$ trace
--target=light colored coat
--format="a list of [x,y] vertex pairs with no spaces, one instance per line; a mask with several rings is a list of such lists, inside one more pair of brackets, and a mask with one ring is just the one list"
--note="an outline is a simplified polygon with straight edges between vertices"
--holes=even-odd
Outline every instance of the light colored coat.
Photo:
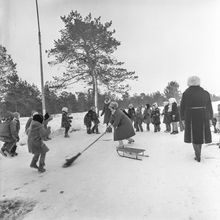
[[45,152],[49,151],[48,147],[44,144],[43,139],[48,136],[48,132],[40,122],[32,120],[32,122],[31,122],[28,134],[28,149],[30,153],[37,154],[45,153]]

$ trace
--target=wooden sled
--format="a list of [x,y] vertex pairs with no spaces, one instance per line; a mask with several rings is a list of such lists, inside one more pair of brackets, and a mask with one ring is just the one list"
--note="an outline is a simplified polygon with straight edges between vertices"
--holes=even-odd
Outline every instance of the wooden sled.
[[140,157],[149,157],[149,155],[145,155],[144,153],[145,149],[141,149],[126,147],[118,147],[116,150],[119,156],[124,157],[131,159],[142,160]]

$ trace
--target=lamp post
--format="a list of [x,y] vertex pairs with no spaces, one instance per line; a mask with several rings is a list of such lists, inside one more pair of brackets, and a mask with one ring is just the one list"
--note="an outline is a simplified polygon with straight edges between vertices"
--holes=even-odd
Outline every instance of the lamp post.
[[41,85],[42,101],[42,109],[43,115],[46,113],[45,98],[44,86],[43,71],[42,53],[41,40],[40,24],[39,19],[38,5],[38,1],[36,0],[35,0],[36,4],[37,19],[38,27],[38,31],[39,47],[39,51],[40,61],[40,65],[41,81]]

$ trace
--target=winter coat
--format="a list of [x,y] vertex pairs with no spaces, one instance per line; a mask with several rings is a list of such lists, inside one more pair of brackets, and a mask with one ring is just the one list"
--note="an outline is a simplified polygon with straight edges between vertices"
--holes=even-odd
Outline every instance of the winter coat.
[[135,115],[135,110],[132,106],[132,108],[129,108],[127,113],[129,117],[132,121],[134,121]]
[[138,124],[142,124],[143,120],[143,116],[142,112],[138,112],[138,110],[135,115],[135,123]]
[[90,127],[92,126],[92,122],[95,124],[99,124],[100,122],[98,118],[98,115],[96,114],[97,113],[91,110],[89,110],[84,117],[84,125],[85,123],[86,127]]
[[170,111],[171,118],[171,122],[178,122],[180,120],[179,111],[178,106],[177,108],[177,103],[175,102],[170,104],[171,106],[171,113]]
[[208,92],[199,86],[191,86],[187,89],[186,89],[182,96],[181,104],[180,107],[181,119],[185,121],[185,126],[184,141],[187,143],[201,144],[206,143],[211,143],[212,141],[211,133],[210,128],[210,124],[209,120],[211,120],[213,116],[213,111],[210,96]]
[[153,109],[151,113],[151,116],[152,124],[157,125],[159,125],[161,123],[160,120],[160,109],[157,107]]
[[163,113],[162,113],[164,117],[163,118],[163,123],[166,124],[170,124],[171,122],[171,115],[169,111],[168,113],[169,104],[168,104],[164,106]]
[[84,117],[84,123],[86,127],[91,127],[92,125],[92,110],[89,110]]
[[47,131],[44,127],[44,125],[37,121],[32,120],[29,130],[28,135],[28,139],[27,141],[28,145],[28,149],[30,153],[37,154],[45,153],[49,151],[48,147],[44,144],[43,139],[48,136],[48,129]]
[[104,124],[108,124],[110,120],[111,114],[111,109],[110,111],[109,106],[110,102],[108,103],[104,103],[103,109],[101,115],[101,116],[104,115],[104,121],[103,122]]
[[67,128],[71,127],[72,117],[68,116],[68,113],[66,112],[62,112],[61,127],[66,128]]
[[131,121],[125,113],[124,113],[119,109],[117,109],[112,116],[112,120],[113,124],[112,124],[114,128],[114,141],[123,140],[131,137],[135,135],[135,132]]
[[150,109],[145,108],[143,113],[144,123],[149,124],[151,123],[151,109],[149,108]]
[[15,142],[19,139],[17,130],[16,129],[16,123],[15,121],[11,119],[7,119],[7,120],[0,124],[0,140],[4,142]]

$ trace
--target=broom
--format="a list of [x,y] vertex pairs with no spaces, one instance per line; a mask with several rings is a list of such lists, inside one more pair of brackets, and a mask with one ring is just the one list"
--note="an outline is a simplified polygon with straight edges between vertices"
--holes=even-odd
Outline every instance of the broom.
[[106,131],[103,133],[96,139],[90,144],[82,151],[80,152],[76,155],[68,159],[66,159],[66,161],[63,165],[64,168],[69,167],[80,155],[88,149],[95,143],[105,134],[106,134],[107,131]]

